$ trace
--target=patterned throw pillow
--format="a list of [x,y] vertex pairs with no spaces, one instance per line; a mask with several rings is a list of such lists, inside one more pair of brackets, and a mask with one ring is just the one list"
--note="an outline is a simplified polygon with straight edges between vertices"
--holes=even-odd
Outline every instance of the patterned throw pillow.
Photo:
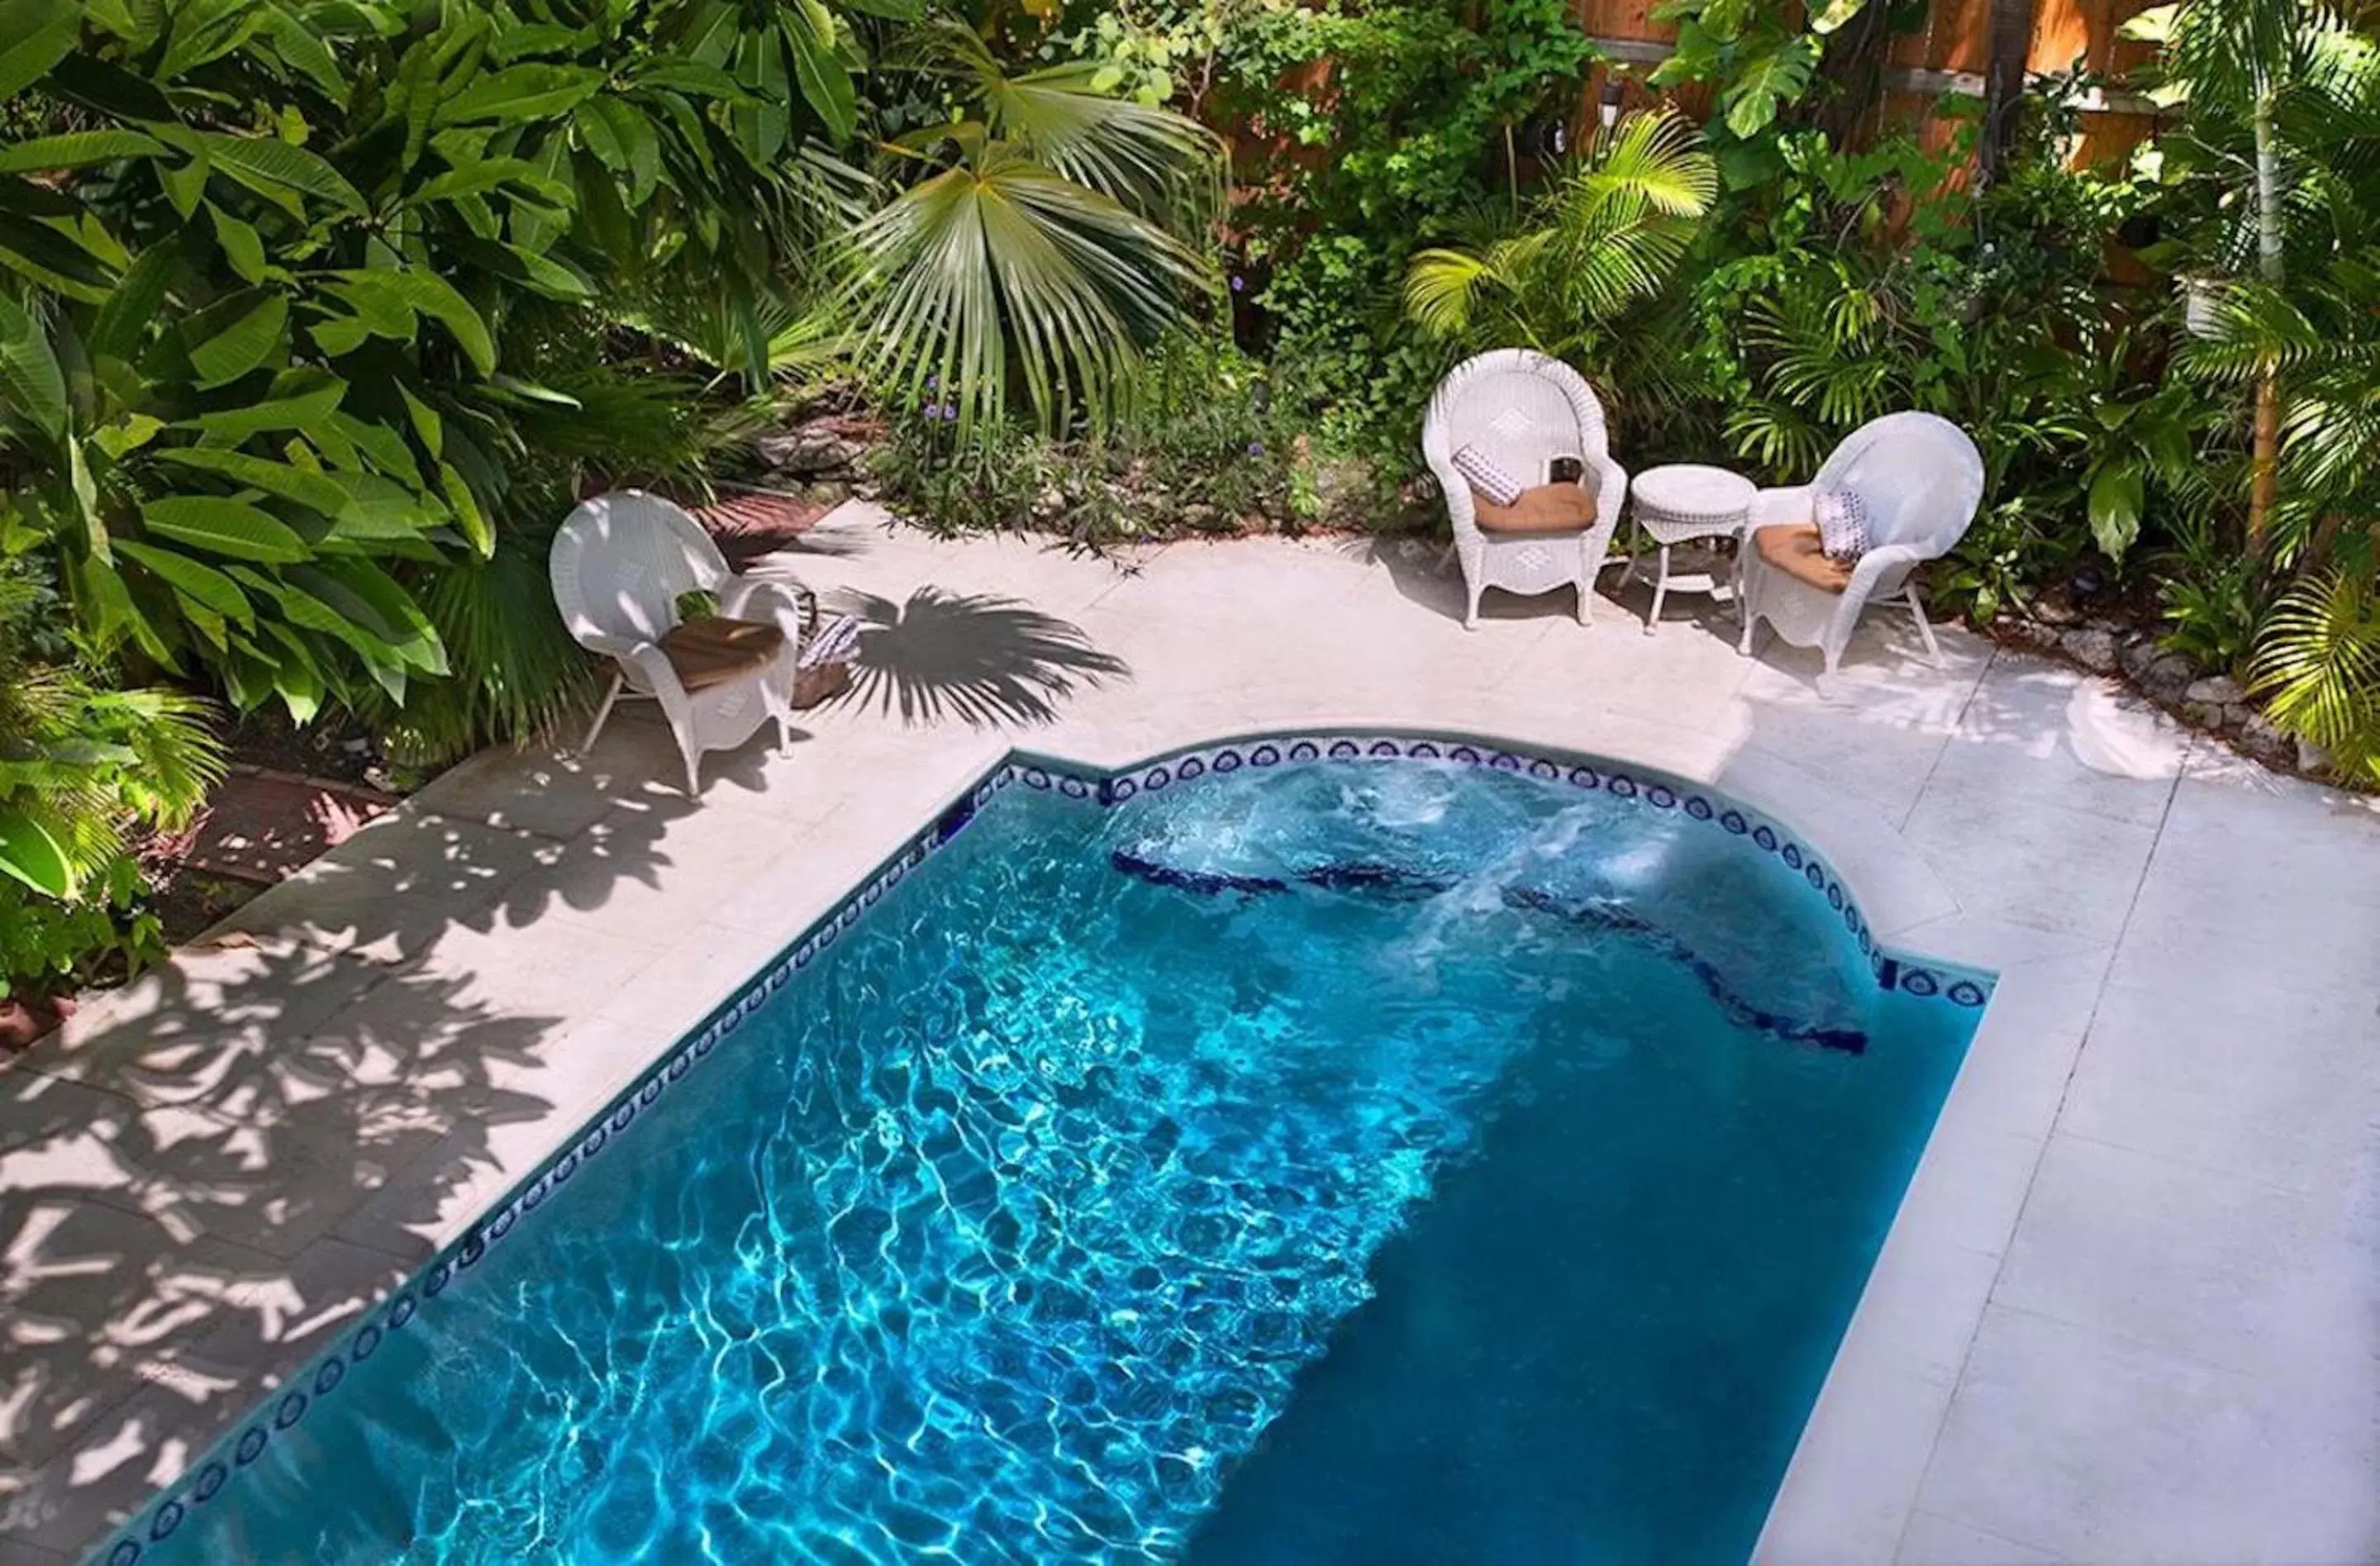
[[1452,453],[1451,463],[1480,496],[1497,505],[1510,505],[1523,491],[1524,484],[1477,446],[1466,445]]
[[1867,511],[1860,495],[1850,488],[1829,487],[1817,490],[1813,498],[1813,519],[1818,528],[1823,553],[1831,560],[1846,563],[1854,562],[1869,550],[1871,540]]

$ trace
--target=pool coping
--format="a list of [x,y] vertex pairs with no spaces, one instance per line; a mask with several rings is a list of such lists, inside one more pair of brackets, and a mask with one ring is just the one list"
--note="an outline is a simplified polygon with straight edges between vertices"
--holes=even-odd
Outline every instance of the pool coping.
[[1847,1426],[1843,1408],[1871,1402],[1869,1382],[1899,1366],[1912,1326],[1905,1305],[1876,1303],[1876,1281],[1908,1232],[1959,1193],[1938,1179],[1918,1192],[1973,1062],[2012,977],[1895,944],[1857,896],[1833,859],[1774,810],[1686,773],[1566,747],[1427,727],[1350,723],[1293,725],[1170,747],[1111,763],[1012,747],[924,812],[925,820],[662,1050],[594,1114],[569,1126],[531,1167],[418,1269],[379,1295],[338,1338],[296,1366],[91,1550],[88,1560],[123,1566],[161,1557],[193,1508],[208,1505],[358,1366],[470,1269],[660,1098],[925,860],[957,836],[994,795],[1013,785],[1055,790],[1105,807],[1204,775],[1323,760],[1437,761],[1510,771],[1684,814],[1779,857],[1840,917],[1881,986],[1984,1014],[1898,1209],[1776,1493],[1754,1558],[1825,1560],[1832,1516],[1867,1492],[1870,1432]]

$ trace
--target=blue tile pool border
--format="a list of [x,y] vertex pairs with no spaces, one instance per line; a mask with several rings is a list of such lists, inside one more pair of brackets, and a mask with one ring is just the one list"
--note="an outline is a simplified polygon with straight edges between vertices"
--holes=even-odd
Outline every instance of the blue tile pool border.
[[985,771],[760,967],[737,994],[714,1008],[455,1240],[375,1303],[343,1338],[322,1350],[238,1420],[174,1482],[158,1492],[89,1560],[104,1566],[153,1562],[194,1511],[211,1504],[361,1365],[607,1147],[751,1016],[940,848],[953,840],[997,794],[1014,785],[1108,807],[1205,778],[1324,761],[1420,761],[1482,768],[1607,795],[1653,812],[1674,813],[1749,843],[1783,864],[1843,922],[1882,989],[1963,1008],[1984,1007],[1995,986],[1992,974],[1888,951],[1872,933],[1848,887],[1826,860],[1781,822],[1689,780],[1596,757],[1438,732],[1333,728],[1251,734],[1185,747],[1111,770],[1015,748]]

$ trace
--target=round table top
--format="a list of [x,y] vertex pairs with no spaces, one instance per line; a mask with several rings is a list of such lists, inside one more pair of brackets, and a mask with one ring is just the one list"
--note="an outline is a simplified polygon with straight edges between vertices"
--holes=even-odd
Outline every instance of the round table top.
[[1756,486],[1747,479],[1725,469],[1706,465],[1683,464],[1657,467],[1633,478],[1630,492],[1639,505],[1676,518],[1707,517],[1716,520],[1739,520],[1748,511],[1757,493]]

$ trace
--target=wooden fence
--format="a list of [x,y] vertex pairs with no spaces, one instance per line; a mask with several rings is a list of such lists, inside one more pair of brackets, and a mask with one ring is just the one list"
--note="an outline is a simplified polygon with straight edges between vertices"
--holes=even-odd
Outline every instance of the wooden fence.
[[[1884,110],[1891,118],[1926,120],[1934,100],[1949,91],[1981,96],[1989,56],[1990,0],[1934,0],[1925,27],[1894,42]],[[2152,48],[2117,36],[2121,23],[2153,0],[2034,0],[2034,22],[2027,60],[2029,72],[2062,73],[2079,63],[2096,75],[2117,76],[2149,60]],[[1578,19],[1611,59],[1624,62],[1640,75],[1667,55],[1676,30],[1651,18],[1658,0],[1576,0]],[[2085,99],[2083,140],[2077,155],[2085,160],[2122,156],[2155,131],[2155,114],[2146,102],[2118,90]],[[1601,77],[1590,78],[1590,101]]]

